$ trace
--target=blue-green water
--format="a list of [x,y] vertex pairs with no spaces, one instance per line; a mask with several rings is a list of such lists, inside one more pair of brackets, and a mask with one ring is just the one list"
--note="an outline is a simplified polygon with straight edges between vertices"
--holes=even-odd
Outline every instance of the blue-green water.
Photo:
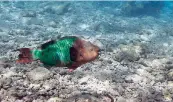
[[[0,3],[0,26],[1,30],[5,36],[11,36],[9,37],[1,37],[1,41],[15,40],[16,42],[23,43],[27,43],[34,40],[43,41],[53,38],[60,35],[75,35],[75,34],[88,36],[92,36],[101,35],[102,38],[109,37],[111,37],[107,39],[111,40],[113,36],[117,40],[114,40],[112,45],[116,46],[123,42],[126,43],[136,41],[142,41],[145,39],[147,43],[157,43],[155,44],[164,43],[169,43],[171,40],[172,33],[173,1],[120,1],[86,1],[78,2],[70,1],[66,2],[54,1],[16,1],[10,2],[4,1]],[[20,47],[17,43],[15,46],[8,48],[9,49],[14,49]],[[144,32],[149,32],[152,34],[147,34]],[[24,39],[20,39],[21,36]],[[4,55],[4,51],[2,51]]]

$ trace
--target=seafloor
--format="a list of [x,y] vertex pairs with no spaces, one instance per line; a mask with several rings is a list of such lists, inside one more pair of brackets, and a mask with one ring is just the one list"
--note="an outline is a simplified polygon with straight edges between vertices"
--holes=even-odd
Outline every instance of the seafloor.
[[[121,2],[33,2],[9,2],[0,2],[0,101],[3,102],[172,102],[173,100],[173,33],[173,18],[171,9],[169,10],[170,5],[165,7],[162,2],[157,2],[152,5],[148,5],[147,2],[143,3]],[[51,39],[59,38],[63,36],[68,36],[70,35],[75,35],[92,42],[100,47],[102,51],[98,59],[90,63],[88,63],[80,67],[72,73],[68,73],[66,68],[60,68],[56,67],[46,68],[41,64],[36,62],[24,65],[15,63],[18,53],[13,50],[24,47],[29,47],[34,48]]]

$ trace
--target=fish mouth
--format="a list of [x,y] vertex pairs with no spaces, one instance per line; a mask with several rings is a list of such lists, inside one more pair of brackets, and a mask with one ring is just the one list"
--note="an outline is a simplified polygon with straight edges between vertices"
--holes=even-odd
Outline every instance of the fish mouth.
[[101,49],[99,47],[97,53],[97,58],[100,58],[101,53]]

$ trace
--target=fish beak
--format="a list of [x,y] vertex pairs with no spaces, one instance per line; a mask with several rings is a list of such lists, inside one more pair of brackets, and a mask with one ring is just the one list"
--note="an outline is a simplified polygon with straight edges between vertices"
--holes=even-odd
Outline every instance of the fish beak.
[[98,56],[100,56],[101,52],[101,50],[98,46],[97,53],[98,51]]
[[99,48],[98,52],[99,56],[101,54],[101,50]]

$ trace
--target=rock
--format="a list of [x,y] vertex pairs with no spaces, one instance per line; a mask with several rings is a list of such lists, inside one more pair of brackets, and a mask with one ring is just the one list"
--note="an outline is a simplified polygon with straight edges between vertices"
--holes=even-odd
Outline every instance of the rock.
[[1,33],[0,34],[0,40],[5,43],[6,42],[10,42],[8,41],[12,39],[10,39],[11,37],[5,32]]
[[109,95],[110,96],[103,96],[103,100],[102,98],[101,102],[114,102],[114,98],[113,97]]
[[151,64],[150,60],[146,60],[140,59],[138,62],[142,65],[146,67],[149,67],[151,65],[150,62]]
[[21,43],[25,42],[26,40],[27,42],[27,38],[25,37],[18,36],[16,39],[16,42]]
[[31,25],[42,25],[43,24],[43,20],[39,18],[28,18],[30,19],[26,19],[25,22],[26,24]]
[[42,99],[35,99],[31,102],[46,102]]
[[136,99],[138,98],[131,98],[126,100],[128,100],[128,102],[138,102],[140,101]]
[[48,24],[52,27],[54,28],[58,27],[57,26],[56,22],[52,21]]
[[104,49],[104,47],[103,43],[98,40],[96,40],[92,43],[96,45],[102,50]]
[[120,32],[124,32],[123,28],[124,30],[124,28],[119,25],[115,24],[116,23],[104,22],[101,22],[94,24],[92,29],[96,31],[103,32],[103,33],[107,33]]
[[[19,39],[20,40],[20,38],[18,38],[18,37],[21,37],[22,39],[23,40],[25,38],[24,35],[27,35],[30,34],[30,33],[29,34],[27,30],[22,30],[22,29],[12,29],[11,31],[8,32],[8,34],[14,36],[18,35],[16,38],[18,38],[17,40]],[[22,35],[22,36],[19,35]],[[26,38],[25,41],[26,41]],[[23,36],[23,37],[22,37]],[[16,39],[15,39],[16,40]]]
[[10,65],[6,63],[5,64],[5,60],[4,62],[1,58],[0,61],[0,69],[1,67],[4,68],[10,67]]
[[125,77],[125,81],[129,83],[136,83],[140,82],[143,78],[140,76],[136,74],[132,75],[129,75]]
[[62,70],[58,73],[63,76],[63,75],[67,75],[69,73],[67,72],[68,71]]
[[25,17],[36,17],[36,12],[32,11],[26,11],[22,13],[22,16]]
[[168,70],[173,69],[173,66],[172,59],[168,59],[166,63],[165,61],[165,68],[168,69]]
[[20,99],[26,96],[28,94],[24,91],[20,91],[16,90],[12,92],[11,90],[12,97],[13,96]]
[[5,79],[7,78],[2,78],[4,79],[0,79],[0,87],[4,87],[2,88],[6,89],[8,88],[11,87],[12,79],[10,78]]
[[143,69],[137,69],[136,73],[139,75],[146,75],[147,71]]
[[[161,58],[163,59],[155,59],[149,63],[152,64],[149,66],[152,66],[154,68],[159,68],[160,67],[167,62],[167,59],[165,58]],[[164,67],[163,66],[163,68],[164,68]]]
[[81,85],[86,85],[88,83],[86,82],[82,82]]
[[14,102],[25,102],[22,100],[17,100]]
[[36,89],[36,90],[40,89],[40,86],[42,85],[38,84],[31,84],[30,83],[29,88]]
[[78,81],[81,85],[83,83],[87,83],[87,81],[88,81],[90,77],[88,76],[86,76],[82,78]]
[[9,58],[5,57],[1,57],[3,58],[0,58],[0,64],[4,64],[9,61]]
[[122,4],[121,9],[122,14],[126,15],[127,16],[132,16],[147,15],[145,16],[149,15],[147,16],[152,15],[158,15],[159,11],[160,12],[164,6],[162,3],[158,2],[153,5],[152,4],[151,2],[147,2],[143,3],[144,2],[140,3],[142,2],[129,2]]
[[137,45],[120,45],[118,49],[116,50],[114,50],[114,52],[116,55],[115,56],[115,60],[122,61],[123,60],[136,61],[140,59],[141,55],[141,54],[143,51],[142,52],[142,47]]
[[[50,90],[57,87],[59,83],[57,80],[51,79],[51,80],[44,82],[42,86],[45,90]],[[51,84],[50,85],[50,83],[51,83]]]
[[53,97],[47,100],[49,101],[46,102],[62,102],[62,99],[57,97]]
[[25,97],[23,97],[24,102],[32,102],[33,100],[33,98],[28,95]]
[[79,26],[81,30],[85,30],[90,27],[88,26],[90,25],[84,24],[80,24]]
[[141,40],[144,41],[149,41],[150,39],[148,35],[140,35]]
[[75,102],[92,102],[91,99],[80,98]]
[[43,80],[47,79],[51,77],[51,73],[48,69],[41,67],[37,67],[39,68],[36,68],[27,73],[27,75],[29,79],[34,81]]
[[123,97],[118,97],[116,102],[127,102],[125,98]]
[[173,64],[167,64],[169,65],[165,65],[165,68],[169,70],[172,69],[173,69]]
[[[168,87],[173,87],[173,81],[168,81]],[[173,92],[172,91],[172,93],[173,93]]]
[[9,68],[9,70],[7,70],[7,72],[2,74],[3,78],[7,78],[11,77],[15,75],[17,75],[17,72],[16,74],[13,70],[12,72]]
[[70,3],[65,3],[63,4],[50,6],[46,6],[44,9],[46,10],[43,10],[49,13],[58,14],[56,15],[61,15],[65,14],[68,10],[70,5]]
[[121,85],[117,87],[117,91],[119,92],[116,92],[120,94],[118,95],[123,95],[123,94],[125,90]]
[[171,93],[167,90],[164,90],[163,93],[164,99],[167,101],[171,102],[172,101],[172,97]]
[[168,81],[169,80],[173,81],[173,69],[171,69],[171,71],[170,69],[167,75],[168,77]]
[[155,80],[162,82],[165,81],[165,76],[161,74],[159,74],[155,76]]

